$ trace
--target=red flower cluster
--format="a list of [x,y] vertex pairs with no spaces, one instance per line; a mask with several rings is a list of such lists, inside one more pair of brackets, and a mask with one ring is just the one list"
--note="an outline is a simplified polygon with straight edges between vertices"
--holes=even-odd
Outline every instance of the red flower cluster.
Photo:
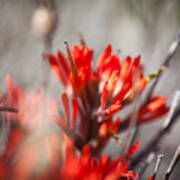
[[[82,46],[82,49],[76,45],[73,45],[72,56],[69,47],[67,44],[67,53],[68,55],[66,59],[60,51],[58,51],[57,55],[53,54],[49,56],[49,61],[53,70],[57,76],[68,89],[71,88],[74,94],[75,95],[79,95],[88,85],[91,86],[95,83],[98,89],[98,93],[102,93],[101,106],[103,110],[106,106],[110,97],[113,99],[112,104],[113,105],[121,104],[129,98],[133,98],[135,94],[134,84],[135,84],[133,77],[139,75],[138,79],[139,83],[139,90],[143,89],[148,81],[148,79],[143,76],[142,72],[143,70],[142,65],[140,65],[140,56],[139,56],[133,60],[128,56],[125,60],[123,64],[121,65],[119,57],[116,55],[112,54],[112,48],[109,44],[98,60],[97,67],[97,71],[92,72],[92,61],[93,51],[86,46]],[[93,87],[87,87],[92,90]],[[120,109],[120,105],[118,109]]]
[[131,179],[135,179],[139,176],[133,172],[127,170],[128,166],[128,159],[138,148],[140,144],[139,140],[135,145],[131,147],[127,153],[126,157],[123,159],[122,155],[121,155],[113,160],[111,160],[109,156],[105,154],[100,157],[99,162],[98,161],[96,157],[91,157],[90,147],[87,145],[83,147],[82,152],[80,156],[77,155],[74,148],[73,143],[69,142],[66,151],[66,157],[61,171],[61,175],[62,179],[67,180],[115,180],[119,178],[123,178],[128,180]]
[[[78,118],[78,127],[72,129],[67,127],[64,130],[78,139],[78,147],[81,141],[76,137],[78,133],[82,138],[81,142],[84,141],[81,147],[92,140],[98,140],[97,130],[101,137],[107,137],[119,131],[119,117],[115,123],[113,119],[113,114],[117,112],[133,101],[135,97],[143,91],[147,83],[151,80],[150,76],[145,77],[143,74],[143,67],[140,63],[140,56],[133,59],[128,56],[121,65],[119,56],[113,54],[111,45],[108,45],[104,52],[100,56],[97,61],[97,67],[95,71],[92,70],[93,51],[86,46],[78,47],[77,45],[73,45],[72,54],[67,43],[66,42],[67,57],[64,56],[59,50],[57,54],[52,54],[47,57],[52,68],[52,69],[63,84],[67,88],[69,93],[73,98],[73,102],[76,106],[73,105],[73,110]],[[169,109],[165,104],[167,99],[167,97],[155,96],[146,104],[141,107],[137,116],[138,123],[148,122],[157,118],[161,117],[167,113]],[[69,105],[65,107],[66,110],[67,124],[69,123],[70,109],[67,113],[67,107],[69,110]],[[69,104],[67,95],[63,95],[62,100],[64,105],[64,99],[66,99],[66,104]],[[59,123],[64,124],[61,117],[59,117]],[[73,116],[73,120],[77,118]]]
[[[56,54],[46,55],[53,71],[54,71],[67,90],[68,94],[63,93],[61,97],[64,112],[59,110],[57,101],[45,95],[43,101],[39,90],[31,95],[26,94],[24,89],[12,82],[9,76],[7,78],[7,93],[1,95],[1,105],[6,105],[18,109],[19,114],[2,113],[2,117],[5,123],[9,124],[8,128],[5,132],[8,138],[4,144],[5,148],[4,152],[0,154],[0,179],[11,179],[15,174],[17,179],[24,179],[32,177],[36,179],[46,179],[81,180],[114,180],[119,179],[131,180],[137,178],[137,174],[129,170],[128,164],[130,160],[130,156],[137,150],[140,144],[139,141],[126,152],[124,152],[118,158],[111,160],[108,155],[99,155],[111,137],[119,141],[118,133],[128,128],[130,124],[129,119],[122,123],[120,118],[114,118],[114,114],[124,108],[134,100],[144,89],[147,83],[151,80],[150,76],[144,76],[143,71],[143,67],[140,63],[140,56],[133,59],[128,56],[121,64],[119,57],[112,53],[112,48],[109,44],[97,61],[97,66],[94,71],[92,67],[93,53],[85,44],[81,47],[74,45],[72,52],[66,42],[67,58],[60,51]],[[167,98],[160,96],[154,96],[146,103],[140,106],[136,117],[138,125],[161,117],[167,113],[169,109],[166,105]],[[39,127],[43,118],[47,119],[46,123],[49,128],[56,123],[61,127],[63,136],[63,143],[67,145],[63,154],[63,147],[58,155],[55,147],[59,146],[57,134],[49,130],[47,135],[38,138],[37,142],[27,144],[23,142],[29,135],[31,131],[35,132]],[[46,172],[39,172],[39,175],[35,170],[39,161],[38,156],[39,149],[41,145],[46,148],[47,158],[50,165]],[[24,169],[21,169],[26,154],[31,161],[28,165],[24,165]],[[17,159],[16,152],[19,157],[19,162]],[[16,168],[13,164],[17,161]],[[44,103],[46,106],[44,110]]]

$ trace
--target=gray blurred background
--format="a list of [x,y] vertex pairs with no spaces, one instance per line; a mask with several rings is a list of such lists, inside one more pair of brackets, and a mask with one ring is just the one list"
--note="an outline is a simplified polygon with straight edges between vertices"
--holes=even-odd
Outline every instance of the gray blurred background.
[[[88,0],[56,0],[56,8],[58,19],[58,24],[53,41],[53,53],[59,49],[65,52],[64,41],[68,41],[70,44],[75,43],[79,43],[79,32],[83,34],[88,45],[95,50],[94,54],[95,60],[108,44],[112,44],[115,53],[119,49],[121,50],[120,57],[121,61],[126,55],[136,56],[141,54],[143,63],[145,67],[145,73],[148,74],[158,69],[167,53],[168,47],[175,38],[177,33],[180,28],[180,0]],[[28,89],[37,88],[41,82],[42,76],[42,61],[43,41],[34,34],[31,24],[33,14],[36,8],[35,0],[0,0],[0,80],[1,84],[0,89],[4,89],[5,85],[4,79],[7,73],[11,75],[12,79]],[[169,99],[168,103],[170,104],[175,91],[180,88],[179,75],[180,77],[180,49],[179,49],[170,65],[170,67],[164,74],[161,81],[156,89],[157,94],[168,95]],[[162,173],[166,169],[178,144],[180,143],[180,123],[178,122],[171,132],[161,144],[160,152],[164,153],[165,157],[161,166]],[[155,123],[146,125],[142,127],[139,138],[142,142],[142,148],[158,130],[162,121]],[[62,89],[57,79],[51,74],[51,78],[49,90],[52,95],[59,97]],[[113,155],[119,153],[119,147],[115,147],[114,140],[106,151]],[[180,171],[180,164],[176,167],[174,175],[170,178],[176,180],[180,179],[180,174],[176,174]],[[152,169],[154,166],[155,160],[147,170],[144,176],[144,180],[152,174]],[[160,174],[157,179],[160,179],[161,173]]]

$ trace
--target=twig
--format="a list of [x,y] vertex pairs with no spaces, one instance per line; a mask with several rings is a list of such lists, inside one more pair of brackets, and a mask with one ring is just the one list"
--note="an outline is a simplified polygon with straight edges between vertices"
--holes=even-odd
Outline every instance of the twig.
[[159,155],[158,155],[156,163],[154,170],[154,172],[152,176],[152,180],[155,180],[156,176],[160,166],[162,159],[164,156],[165,155],[161,154]]
[[86,44],[84,37],[82,33],[79,33],[80,38],[80,42],[81,46],[85,46]]
[[[169,132],[180,115],[180,108],[177,109],[177,106],[172,106],[170,112],[171,116],[168,116],[164,124],[166,124],[167,125],[163,125],[161,129],[150,142],[139,155],[137,155],[134,160],[133,159],[130,165],[131,169],[136,167],[140,161],[141,162],[144,158],[145,160],[151,152],[155,152],[157,151],[160,140],[165,137],[165,135]],[[180,95],[178,90],[175,95],[172,103],[177,105],[179,103],[173,102],[175,101],[179,101]]]
[[128,132],[127,137],[126,144],[123,150],[125,156],[126,158],[126,153],[127,153],[129,148],[131,147],[135,140],[138,133],[138,114],[140,106],[140,94],[139,90],[140,84],[139,85],[140,79],[140,72],[141,72],[139,68],[135,71],[135,72],[133,76],[133,85],[132,92],[134,92],[135,96],[134,104],[134,108],[132,113]]
[[172,43],[169,48],[167,55],[164,60],[164,61],[161,66],[159,70],[159,73],[152,85],[148,92],[148,93],[144,101],[144,105],[146,105],[149,101],[149,100],[151,97],[155,89],[155,88],[159,81],[162,75],[162,74],[167,67],[168,69],[171,59],[172,61],[173,57],[175,54],[179,46],[180,42],[180,32],[178,32],[177,37]]
[[130,122],[131,118],[130,120],[131,116],[132,115],[128,115],[120,124],[119,128],[118,129],[118,133],[120,133],[124,131],[128,128],[130,124]]
[[168,114],[167,118],[166,118],[162,128],[164,129],[168,128],[166,127],[170,124],[171,120],[172,116],[173,118],[174,111],[176,108],[177,107],[178,107],[180,100],[180,91],[178,90],[177,90],[174,96],[170,111]]
[[18,113],[18,110],[16,108],[8,107],[0,107],[0,111],[12,112],[13,113]]
[[163,130],[163,128],[151,141],[138,156],[133,160],[132,161],[130,165],[131,168],[135,168],[139,162],[146,158],[149,154],[149,153],[154,152],[156,152],[158,147],[158,145],[160,141],[166,134],[167,133],[169,132],[172,127],[172,126],[177,119],[180,115],[180,109],[178,109],[174,114],[172,118],[171,122],[167,128]]
[[141,163],[140,166],[136,171],[138,173],[139,177],[142,177],[146,169],[151,163],[154,159],[156,154],[155,152],[151,152],[145,160],[146,161],[139,162]]
[[173,170],[175,167],[177,163],[180,158],[180,143],[176,151],[170,164],[166,172],[165,173],[165,174],[162,179],[163,180],[168,180],[173,171]]

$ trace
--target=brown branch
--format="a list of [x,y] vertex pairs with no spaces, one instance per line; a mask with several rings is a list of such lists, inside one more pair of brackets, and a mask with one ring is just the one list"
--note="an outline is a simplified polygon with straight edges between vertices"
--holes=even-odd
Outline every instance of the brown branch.
[[81,46],[85,46],[86,44],[84,37],[82,33],[79,33],[80,39],[80,44]]
[[118,129],[118,133],[120,133],[124,131],[129,127],[130,123],[130,119],[131,115],[128,115],[120,124]]
[[5,112],[19,113],[17,112],[19,111],[15,108],[11,107],[0,107],[0,111]]
[[162,179],[163,180],[168,180],[173,171],[173,170],[175,167],[177,163],[180,158],[180,143],[176,151],[170,164],[166,172],[165,173],[165,174]]

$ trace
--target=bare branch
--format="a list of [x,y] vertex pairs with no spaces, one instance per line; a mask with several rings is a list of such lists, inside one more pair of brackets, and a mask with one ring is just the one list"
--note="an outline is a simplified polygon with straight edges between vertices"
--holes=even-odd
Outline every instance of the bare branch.
[[163,180],[168,180],[173,171],[173,170],[175,167],[177,163],[180,158],[180,143],[176,151],[170,164],[165,174],[162,179]]
[[80,42],[81,46],[85,46],[86,44],[84,37],[82,33],[79,33],[80,38]]
[[155,152],[151,152],[145,160],[146,161],[139,162],[141,163],[139,167],[136,171],[138,173],[139,177],[142,177],[145,171],[150,164],[151,164],[155,157],[156,153]]
[[177,90],[174,96],[170,111],[168,114],[168,115],[164,123],[162,128],[165,129],[166,129],[171,122],[171,117],[172,119],[175,110],[179,104],[180,100],[180,91],[178,90]]
[[156,176],[160,166],[162,159],[164,156],[165,155],[161,154],[159,155],[158,155],[156,163],[154,170],[153,177],[152,175],[152,180],[155,180]]
[[18,113],[18,110],[16,108],[10,107],[0,107],[0,111],[5,111],[3,112],[7,111],[6,112]]

